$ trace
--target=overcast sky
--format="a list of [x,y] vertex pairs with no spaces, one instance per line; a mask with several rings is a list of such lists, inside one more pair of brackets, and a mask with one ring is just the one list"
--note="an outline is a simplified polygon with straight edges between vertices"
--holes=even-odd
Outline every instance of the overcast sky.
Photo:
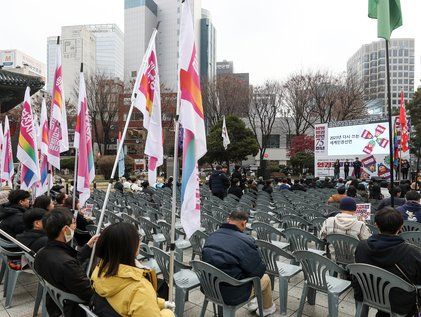
[[[260,83],[266,79],[283,79],[294,71],[322,69],[337,72],[345,71],[347,60],[362,44],[377,40],[376,21],[367,17],[367,0],[202,0],[202,7],[210,10],[214,24],[217,30],[217,60],[234,60],[235,72],[249,72],[252,84]],[[100,23],[117,23],[122,30],[124,26],[124,15],[123,0],[75,0],[69,1],[47,0],[16,0],[7,2],[7,6],[3,6],[0,22],[0,49],[18,49],[46,63],[46,40],[47,36],[60,34],[60,26],[65,25]],[[420,65],[421,53],[421,0],[401,0],[403,12],[404,25],[393,33],[393,37],[416,37],[416,85],[420,85],[421,69]]]

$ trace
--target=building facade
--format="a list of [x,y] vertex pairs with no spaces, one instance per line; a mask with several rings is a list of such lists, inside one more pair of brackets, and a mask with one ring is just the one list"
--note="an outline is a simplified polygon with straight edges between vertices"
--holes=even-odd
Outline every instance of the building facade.
[[7,70],[28,75],[36,76],[41,78],[41,80],[45,82],[47,74],[46,73],[46,65],[34,58],[18,50],[14,49],[8,50],[0,50],[0,66]]
[[233,61],[230,61],[224,60],[221,62],[217,62],[216,71],[218,76],[220,75],[229,74],[233,74],[234,72],[234,68]]
[[214,26],[212,23],[210,12],[206,9],[202,9],[201,28],[201,38],[200,53],[201,57],[200,70],[201,78],[202,80],[213,81],[216,77],[216,31]]
[[[385,54],[385,42],[382,40],[363,45],[348,61],[347,66],[348,75],[353,76],[362,81],[364,86],[364,96],[365,100],[368,104],[368,110],[370,114],[379,114],[386,113],[387,105],[386,59]],[[391,84],[391,97],[392,107],[397,108],[400,103],[400,93],[403,89],[405,96],[405,100],[409,100],[414,95],[415,40],[410,38],[402,38],[400,39],[391,39],[389,46],[390,76]]]

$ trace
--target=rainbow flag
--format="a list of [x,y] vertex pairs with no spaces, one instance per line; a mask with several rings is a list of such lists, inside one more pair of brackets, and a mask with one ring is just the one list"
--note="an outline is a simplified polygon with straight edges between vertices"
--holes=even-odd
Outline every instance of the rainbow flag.
[[180,100],[179,119],[180,123],[183,127],[183,157],[182,170],[181,207],[181,222],[188,238],[189,237],[200,228],[200,198],[199,187],[198,160],[205,155],[207,151],[203,109],[197,56],[194,35],[193,19],[190,9],[189,0],[182,3],[182,10],[180,34],[179,83],[179,96]]
[[80,73],[79,94],[79,98],[77,110],[77,118],[75,131],[74,146],[79,151],[78,156],[77,183],[76,188],[79,193],[79,201],[81,206],[84,206],[85,202],[90,196],[90,185],[93,181],[95,177],[94,160],[93,156],[91,127],[87,104],[86,89],[83,72]]
[[37,132],[34,123],[34,119],[30,102],[30,88],[26,87],[25,95],[22,110],[20,129],[17,152],[17,157],[21,164],[21,189],[26,190],[31,189],[33,185],[39,181],[39,170],[38,149]]
[[7,181],[10,187],[13,188],[13,183],[12,181],[14,173],[14,167],[12,150],[11,143],[11,137],[10,133],[9,120],[6,114],[5,120],[3,140],[1,156],[1,177],[2,181]]
[[40,119],[39,133],[40,155],[40,181],[37,187],[36,192],[37,197],[44,194],[50,190],[53,184],[52,178],[48,171],[50,168],[48,161],[48,145],[49,143],[48,138],[49,130],[47,114],[47,110],[45,100],[44,98],[42,101]]

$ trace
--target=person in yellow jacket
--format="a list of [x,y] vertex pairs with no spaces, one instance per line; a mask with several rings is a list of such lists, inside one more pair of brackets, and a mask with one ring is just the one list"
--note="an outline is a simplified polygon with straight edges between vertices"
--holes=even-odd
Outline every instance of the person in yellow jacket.
[[[158,298],[156,292],[156,275],[154,271],[136,266],[136,259],[140,244],[140,239],[136,228],[131,224],[122,222],[108,226],[101,234],[97,242],[96,251],[95,255],[99,258],[99,263],[94,270],[92,275],[93,287],[96,293],[105,300],[95,302],[95,312],[100,316],[112,316],[117,312],[120,316],[129,317],[174,317],[173,311],[167,308],[174,308],[174,303],[168,302],[161,298]],[[110,309],[109,305],[115,312],[106,312]]]

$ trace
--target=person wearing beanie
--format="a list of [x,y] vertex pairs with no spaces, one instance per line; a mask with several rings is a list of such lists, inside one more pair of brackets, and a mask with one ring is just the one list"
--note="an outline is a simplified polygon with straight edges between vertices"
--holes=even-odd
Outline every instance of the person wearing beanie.
[[340,200],[339,208],[340,212],[335,217],[331,217],[325,220],[320,231],[320,238],[325,239],[327,235],[335,233],[344,234],[349,235],[356,238],[360,240],[364,240],[370,237],[371,233],[364,221],[359,220],[355,214],[356,208],[356,203],[354,199],[350,197],[345,197]]

